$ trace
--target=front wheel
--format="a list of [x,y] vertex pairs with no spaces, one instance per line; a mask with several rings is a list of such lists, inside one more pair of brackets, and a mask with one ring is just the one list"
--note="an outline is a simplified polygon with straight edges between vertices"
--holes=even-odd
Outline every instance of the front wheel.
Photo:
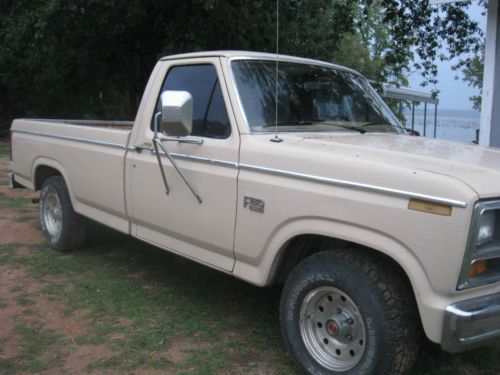
[[51,247],[59,251],[67,251],[75,249],[82,245],[86,236],[86,227],[84,219],[73,210],[67,187],[62,177],[58,176],[54,176],[46,179],[41,188],[39,207],[39,217],[42,230]]
[[374,258],[359,253],[354,250],[341,250],[317,253],[303,260],[291,273],[283,290],[280,307],[281,330],[290,353],[301,369],[307,374],[397,374],[406,373],[411,367],[416,357],[419,343],[420,331],[417,309],[411,290],[406,281],[395,268],[388,263],[383,263]]

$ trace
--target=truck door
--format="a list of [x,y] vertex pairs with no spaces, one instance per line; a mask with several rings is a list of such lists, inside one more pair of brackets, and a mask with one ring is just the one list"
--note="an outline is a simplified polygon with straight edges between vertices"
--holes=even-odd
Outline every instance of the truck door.
[[[163,248],[183,255],[209,265],[228,271],[232,270],[234,263],[233,249],[235,226],[239,145],[239,135],[226,90],[220,60],[215,58],[163,61],[156,70],[156,76],[145,91],[149,97],[141,105],[142,116],[136,120],[137,131],[130,144],[136,148],[127,159],[127,201],[132,224],[132,233],[139,238]],[[166,146],[182,172],[201,198],[201,204],[186,185],[169,160],[163,155],[161,160],[170,191],[167,195],[155,152],[152,146],[154,115],[160,110],[159,95],[166,90],[180,90],[189,92],[193,99],[193,128],[191,136],[166,142]]]

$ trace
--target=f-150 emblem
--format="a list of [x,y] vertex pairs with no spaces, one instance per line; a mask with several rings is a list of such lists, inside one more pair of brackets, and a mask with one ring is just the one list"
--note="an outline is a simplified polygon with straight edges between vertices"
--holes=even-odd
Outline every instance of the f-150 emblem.
[[248,208],[252,211],[260,213],[264,213],[265,202],[264,201],[259,199],[246,196],[244,198],[244,208]]

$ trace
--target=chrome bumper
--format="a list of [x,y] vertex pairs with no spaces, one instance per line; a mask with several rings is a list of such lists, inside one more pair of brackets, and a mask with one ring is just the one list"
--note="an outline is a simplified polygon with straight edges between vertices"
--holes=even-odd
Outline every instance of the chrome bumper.
[[443,350],[451,352],[458,352],[485,345],[496,339],[500,339],[500,293],[494,294],[463,301],[450,305],[446,308],[441,346]]

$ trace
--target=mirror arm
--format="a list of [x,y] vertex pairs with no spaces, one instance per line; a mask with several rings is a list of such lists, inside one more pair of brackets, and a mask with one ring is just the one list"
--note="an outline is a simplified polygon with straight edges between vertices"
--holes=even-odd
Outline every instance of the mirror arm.
[[153,139],[153,144],[155,151],[156,156],[158,161],[158,163],[162,177],[165,187],[166,191],[166,195],[169,195],[170,190],[168,184],[163,166],[161,161],[161,157],[159,152],[157,142],[160,143],[155,139]]
[[166,195],[169,195],[170,189],[168,184],[163,166],[161,159],[161,156],[159,152],[157,143],[158,141],[158,123],[160,119],[161,113],[162,112],[158,112],[155,116],[154,125],[154,130],[153,145],[156,155],[161,174],[165,187],[166,191]]
[[[185,183],[191,191],[196,198],[198,202],[198,203],[202,203],[202,199],[184,175],[173,158],[170,154],[167,149],[162,143],[160,139],[155,139],[155,145],[156,143],[160,147],[172,164]],[[161,159],[161,157],[157,150],[157,157]]]
[[202,204],[202,199],[184,175],[173,158],[170,154],[167,149],[162,143],[162,139],[158,137],[158,122],[160,118],[161,113],[157,113],[155,116],[154,137],[153,142],[155,149],[156,155],[158,160],[162,175],[168,195],[169,189],[161,160],[161,156],[159,152],[158,147],[160,147],[172,164],[185,183],[191,191],[196,198],[198,203]]

